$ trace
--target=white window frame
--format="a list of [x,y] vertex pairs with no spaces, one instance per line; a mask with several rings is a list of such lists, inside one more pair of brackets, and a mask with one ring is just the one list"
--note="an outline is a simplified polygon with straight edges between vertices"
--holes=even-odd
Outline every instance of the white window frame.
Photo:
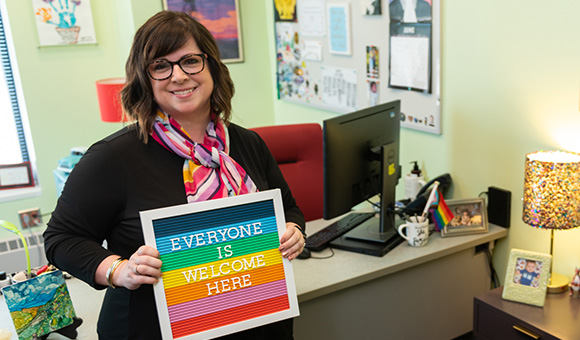
[[[7,12],[6,0],[0,0],[0,16],[6,40],[6,45],[10,61],[10,66],[12,74],[14,89],[16,96],[22,131],[24,135],[25,145],[27,151],[28,159],[22,159],[31,163],[35,186],[27,188],[9,189],[0,190],[0,202],[9,201],[41,195],[41,190],[38,179],[36,164],[36,159],[28,117],[24,99],[20,76],[13,42],[11,28]],[[0,106],[3,111],[13,113],[12,106],[9,102],[6,108]],[[1,63],[0,67],[4,68],[3,63]],[[2,68],[1,72],[5,72]]]

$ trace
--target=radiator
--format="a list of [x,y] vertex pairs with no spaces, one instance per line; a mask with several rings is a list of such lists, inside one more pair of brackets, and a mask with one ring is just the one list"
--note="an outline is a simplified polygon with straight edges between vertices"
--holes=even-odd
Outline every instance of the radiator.
[[[23,243],[19,236],[15,236],[14,238],[4,238],[0,240],[0,271],[4,271],[10,274],[21,271],[26,270],[27,268],[26,254]],[[44,240],[42,236],[42,231],[34,233],[26,233],[24,236],[28,244],[31,267],[34,268],[47,264],[44,249]]]

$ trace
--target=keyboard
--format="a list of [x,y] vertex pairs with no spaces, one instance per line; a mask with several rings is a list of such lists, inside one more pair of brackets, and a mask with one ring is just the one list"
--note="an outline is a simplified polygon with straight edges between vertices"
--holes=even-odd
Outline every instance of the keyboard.
[[327,247],[331,241],[351,230],[363,222],[373,217],[376,213],[369,212],[367,213],[351,213],[313,234],[307,238],[305,247],[310,250],[319,251]]

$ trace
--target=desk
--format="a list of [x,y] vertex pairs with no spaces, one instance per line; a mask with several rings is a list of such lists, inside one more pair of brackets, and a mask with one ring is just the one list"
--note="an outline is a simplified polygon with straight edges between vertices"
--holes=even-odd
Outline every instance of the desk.
[[502,299],[503,286],[476,297],[474,301],[474,323],[473,327],[474,335],[479,339],[532,339],[537,336],[542,339],[564,339],[569,340],[580,339],[580,330],[579,326],[580,320],[580,299],[576,297],[570,297],[568,292],[557,294],[547,294],[544,307],[538,307],[515,302]]
[[[332,258],[319,260],[313,258],[293,261],[293,265],[301,314],[295,321],[295,339],[450,339],[471,331],[473,319],[473,297],[490,290],[490,279],[486,255],[482,253],[475,253],[475,247],[507,236],[507,229],[491,224],[489,233],[441,238],[439,233],[433,233],[425,247],[413,248],[404,242],[383,257],[377,257],[337,250]],[[315,221],[309,223],[307,231],[311,234],[325,226],[329,222]]]
[[[413,249],[404,242],[382,258],[337,250],[332,258],[321,260],[312,258],[305,260],[293,260],[293,266],[301,316],[295,319],[295,339],[450,339],[470,331],[472,327],[474,297],[488,290],[490,281],[486,257],[484,253],[475,254],[475,247],[507,236],[508,230],[491,224],[489,233],[443,238],[437,233],[432,234],[427,246]],[[84,322],[79,328],[79,339],[96,339],[96,322],[104,291],[96,291],[78,279],[66,280],[75,309]],[[5,303],[0,300],[0,329],[9,327],[14,331]],[[330,221],[319,220],[307,223],[308,234],[325,227]],[[327,251],[313,255],[326,254]],[[55,334],[49,338],[57,339]]]

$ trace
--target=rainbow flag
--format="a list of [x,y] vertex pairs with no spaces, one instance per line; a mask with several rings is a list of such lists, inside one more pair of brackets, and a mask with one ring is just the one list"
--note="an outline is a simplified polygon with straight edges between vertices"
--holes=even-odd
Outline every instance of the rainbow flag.
[[450,210],[445,202],[442,194],[437,189],[436,195],[437,209],[430,209],[435,227],[435,231],[440,231],[454,218],[454,214]]

